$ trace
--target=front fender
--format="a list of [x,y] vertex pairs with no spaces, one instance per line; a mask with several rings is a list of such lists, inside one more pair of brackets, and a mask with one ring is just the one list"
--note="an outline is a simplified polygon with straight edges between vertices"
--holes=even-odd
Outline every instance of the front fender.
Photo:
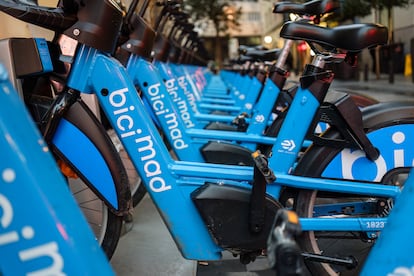
[[57,155],[68,163],[71,167],[86,184],[90,188],[96,193],[99,198],[105,202],[112,212],[119,215],[126,214],[130,208],[131,204],[131,194],[127,176],[121,160],[115,148],[103,127],[83,101],[78,101],[70,107],[70,108],[60,121],[52,140],[51,148]]

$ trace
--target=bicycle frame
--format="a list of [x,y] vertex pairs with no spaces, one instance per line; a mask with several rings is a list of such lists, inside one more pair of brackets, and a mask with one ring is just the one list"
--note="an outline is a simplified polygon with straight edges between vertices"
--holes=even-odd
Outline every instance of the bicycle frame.
[[67,188],[67,184],[60,173],[44,141],[40,135],[18,95],[10,83],[5,69],[0,63],[0,146],[2,153],[0,164],[1,177],[0,182],[0,275],[81,275],[115,275],[100,248],[82,214]]
[[[227,166],[189,162],[173,161],[144,107],[143,103],[136,92],[134,84],[129,78],[126,70],[118,61],[99,51],[88,46],[80,44],[78,48],[68,81],[68,87],[87,93],[95,93],[101,105],[136,167],[149,193],[159,210],[178,247],[185,258],[199,260],[220,260],[222,249],[214,242],[191,199],[191,192],[208,182],[223,186],[228,186],[250,191],[252,178],[252,168],[233,166]],[[298,147],[286,147],[285,141],[290,141],[295,145],[301,145],[304,139],[304,133],[296,130],[287,132],[286,127],[281,130],[274,152],[283,162],[275,162],[276,181],[267,186],[267,194],[277,200],[282,186],[304,189],[315,189],[340,193],[347,193],[395,198],[401,190],[397,187],[362,182],[301,177],[288,174],[289,170],[293,167]],[[332,219],[315,219],[301,219],[304,230],[334,230],[380,231],[386,223],[386,218]],[[319,104],[310,91],[302,88],[292,104],[301,105],[310,105],[309,110],[316,110]],[[293,115],[286,117],[285,126],[296,126],[298,120],[306,126],[311,124],[312,116]]]
[[[164,130],[169,130],[170,134],[166,136],[180,159],[201,162],[205,160],[201,155],[200,150],[213,136],[215,140],[236,141],[241,141],[241,146],[254,150],[258,143],[270,144],[274,144],[276,140],[274,137],[268,137],[264,136],[260,133],[249,133],[199,129],[188,127],[197,124],[175,107],[167,88],[163,83],[162,75],[159,74],[157,68],[151,63],[135,55],[131,55],[127,66],[128,74],[135,84],[139,85],[144,95],[144,100],[150,105],[155,117]],[[266,87],[269,87],[268,92],[273,92],[273,97],[278,94],[274,86],[269,82]],[[183,122],[181,115],[188,119]],[[186,106],[186,110],[191,107]]]
[[[268,79],[263,85],[254,77],[253,83],[246,89],[250,97],[250,93],[255,94],[261,89],[259,101],[258,99],[255,105],[250,102],[245,104],[244,109],[239,112],[239,114],[246,112],[251,113],[252,118],[246,118],[246,122],[250,123],[246,130],[246,134],[261,134],[265,132],[265,127],[269,125],[273,106],[278,97],[280,90],[272,80]],[[184,99],[190,93],[190,97],[198,92],[191,88],[196,85],[191,84],[192,80],[188,73],[183,71],[186,69],[177,64],[168,64],[157,61],[155,61],[155,67],[159,69],[159,74],[171,84],[169,88],[173,91],[171,94],[177,98]],[[202,123],[201,127],[203,127],[210,122],[224,122],[231,123],[234,119],[236,115],[217,115],[198,112],[194,112],[181,101],[176,106],[180,111],[184,109],[184,104],[190,114],[188,115],[181,112],[181,116],[183,120],[188,117],[192,118],[193,121]],[[200,126],[194,123],[185,125],[187,129],[196,128],[200,128]],[[187,100],[191,106],[191,98]],[[219,106],[216,105],[217,109],[215,110],[220,110]],[[211,108],[215,108],[213,104]]]

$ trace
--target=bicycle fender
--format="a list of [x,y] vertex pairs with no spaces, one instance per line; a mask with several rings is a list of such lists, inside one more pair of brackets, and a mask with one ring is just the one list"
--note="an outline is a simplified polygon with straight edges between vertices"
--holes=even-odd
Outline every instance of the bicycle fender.
[[60,157],[71,165],[71,167],[86,184],[90,188],[95,191],[99,198],[105,202],[112,212],[118,215],[123,215],[127,213],[131,206],[131,194],[127,176],[121,160],[115,148],[103,127],[94,115],[82,100],[74,103],[61,120],[52,140],[52,149]]
[[364,128],[368,130],[375,129],[381,127],[381,123],[388,121],[394,121],[396,125],[401,120],[414,119],[414,102],[407,102],[388,102],[380,103],[365,107],[361,109],[363,117]]
[[[404,125],[412,125],[414,122],[414,102],[389,102],[376,104],[362,109],[363,123],[365,131],[369,135],[383,129],[389,129],[390,133],[387,134],[388,144],[384,144],[380,150],[381,155],[387,154],[388,164],[383,157],[377,165],[374,161],[372,164],[373,168],[372,172],[378,172],[386,168],[392,168],[396,164],[401,167],[402,163],[411,164],[412,157],[410,157],[411,147],[403,148],[403,143],[406,139],[407,144],[410,140],[408,136],[413,135],[411,130],[406,127],[403,128]],[[341,175],[344,171],[344,167],[348,175],[354,163],[358,160],[358,171],[365,172],[371,171],[362,169],[363,160],[357,151],[349,151],[348,156],[347,162],[351,162],[345,168],[341,162],[342,158],[339,157],[340,152],[344,149],[345,145],[341,147],[334,147],[321,146],[313,144],[302,158],[295,170],[294,174],[306,176],[314,176],[322,173],[325,177],[333,177],[333,174]],[[324,133],[324,137],[331,139],[337,139],[341,137],[340,133],[334,129],[329,129]],[[394,139],[391,133],[397,129],[402,124],[401,132],[394,133],[396,138],[401,139],[391,143],[389,139]],[[375,174],[367,176],[365,180],[372,181],[378,177]],[[308,164],[318,164],[318,169]],[[363,161],[366,166],[372,163]],[[382,136],[378,141],[385,138],[386,136]],[[353,152],[352,159],[349,155]],[[333,170],[327,174],[327,170]],[[405,135],[403,140],[401,135]],[[393,159],[398,158],[398,162]],[[385,135],[386,132],[380,132]],[[371,141],[373,137],[369,136]],[[348,178],[353,179],[350,175]]]

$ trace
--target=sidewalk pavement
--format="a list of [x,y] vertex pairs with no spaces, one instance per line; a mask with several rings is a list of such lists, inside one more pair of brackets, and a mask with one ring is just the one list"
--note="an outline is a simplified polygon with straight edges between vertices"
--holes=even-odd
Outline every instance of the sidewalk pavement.
[[401,74],[395,74],[393,83],[389,83],[389,76],[385,74],[380,75],[379,80],[374,74],[370,74],[367,81],[363,80],[343,80],[335,79],[332,84],[331,88],[344,92],[351,91],[362,94],[366,94],[371,96],[381,101],[387,101],[410,98],[414,99],[414,83],[412,80],[411,76],[407,77]]

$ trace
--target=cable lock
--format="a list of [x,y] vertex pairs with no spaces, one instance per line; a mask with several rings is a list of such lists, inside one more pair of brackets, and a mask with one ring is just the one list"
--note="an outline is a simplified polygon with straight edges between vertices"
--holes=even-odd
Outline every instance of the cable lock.
[[268,184],[273,182],[276,180],[276,176],[274,174],[273,170],[269,167],[268,162],[268,160],[266,156],[259,151],[261,150],[258,150],[252,153],[252,157],[254,161],[255,164],[264,177],[266,181]]

